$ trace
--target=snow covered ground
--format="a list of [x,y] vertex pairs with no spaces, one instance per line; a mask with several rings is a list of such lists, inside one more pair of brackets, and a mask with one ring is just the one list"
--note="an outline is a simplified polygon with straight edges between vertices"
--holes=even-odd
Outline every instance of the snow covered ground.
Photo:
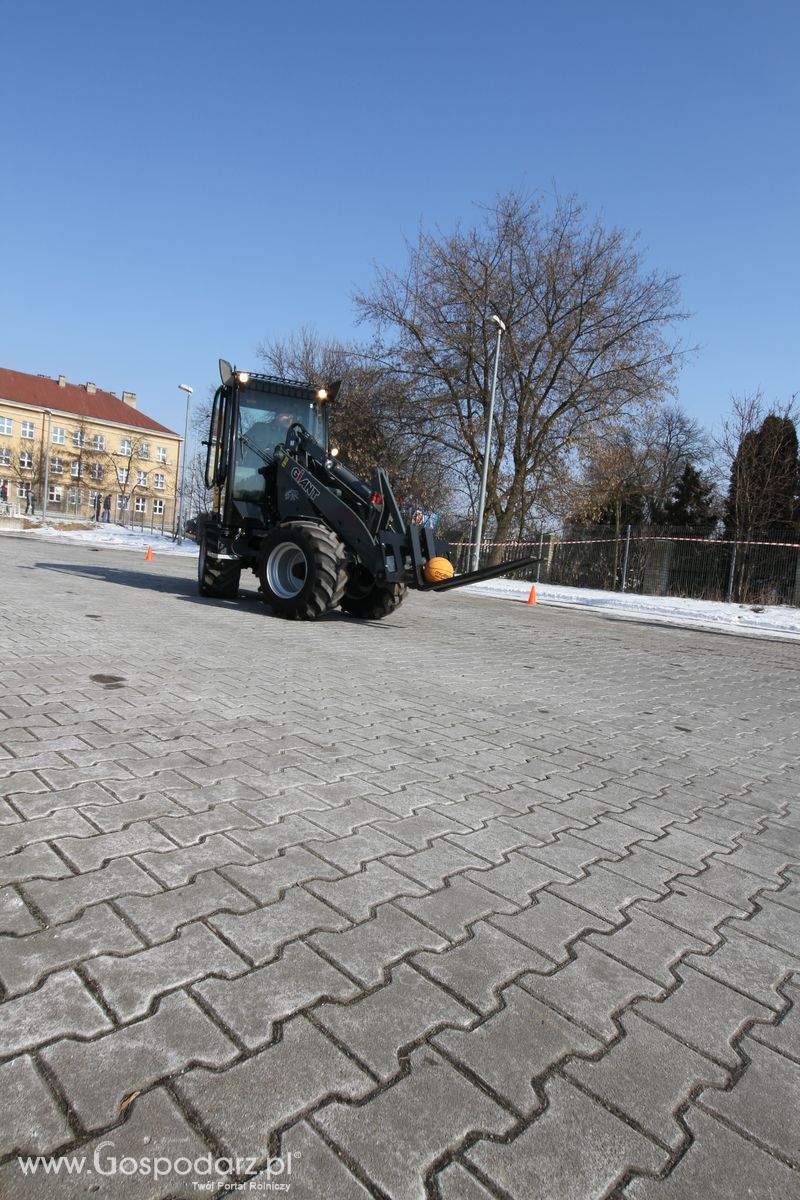
[[[800,639],[800,609],[784,606],[752,606],[679,598],[625,594],[539,583],[536,587],[537,602],[541,604],[574,607],[626,617],[655,620],[682,626]],[[144,554],[150,545],[155,555],[196,557],[198,550],[197,543],[186,538],[180,545],[170,537],[101,524],[90,529],[62,531],[56,526],[28,531],[26,535],[61,542],[131,550]],[[520,603],[526,603],[530,590],[530,583],[503,578],[466,587],[462,594],[475,594]]]
[[[753,606],[689,599],[625,594],[539,583],[536,587],[537,603],[586,609],[639,619],[648,619],[684,626],[800,639],[800,609],[786,606]],[[502,578],[466,587],[464,592],[524,603],[528,600],[531,585],[527,582]]]
[[152,547],[154,555],[178,555],[196,557],[198,553],[198,546],[192,539],[184,539],[181,545],[173,541],[171,535],[162,535],[158,532],[132,530],[111,524],[100,524],[84,530],[79,529],[63,530],[54,523],[45,527],[25,531],[25,535],[63,543],[97,546],[107,546],[111,548],[124,549],[145,553],[148,547]]

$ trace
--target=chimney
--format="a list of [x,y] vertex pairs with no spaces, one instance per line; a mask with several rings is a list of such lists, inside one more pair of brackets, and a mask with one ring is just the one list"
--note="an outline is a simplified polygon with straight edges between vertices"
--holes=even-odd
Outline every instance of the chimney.
[[64,375],[59,375],[58,380],[58,386],[63,389],[66,385],[66,380]]
[[96,394],[96,385],[92,382],[86,382],[86,390],[88,394]]
[[125,404],[135,409],[136,409],[137,405],[136,393],[132,392],[122,391],[122,399]]

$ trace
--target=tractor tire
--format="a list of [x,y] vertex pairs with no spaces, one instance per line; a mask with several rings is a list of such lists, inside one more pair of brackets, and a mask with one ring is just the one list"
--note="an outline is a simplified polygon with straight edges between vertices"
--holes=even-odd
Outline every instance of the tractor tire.
[[206,527],[199,530],[198,589],[201,596],[222,599],[235,599],[238,595],[240,583],[241,567],[238,561],[216,558],[217,542],[212,530]]
[[348,582],[348,567],[343,543],[332,531],[318,524],[299,521],[277,526],[263,542],[259,556],[258,572],[261,583],[262,598],[276,614],[291,620],[316,620],[340,605]]
[[345,596],[341,604],[343,611],[356,618],[367,620],[379,620],[389,615],[397,609],[403,601],[407,593],[407,585],[400,583],[384,585],[376,585],[364,595],[358,596]]

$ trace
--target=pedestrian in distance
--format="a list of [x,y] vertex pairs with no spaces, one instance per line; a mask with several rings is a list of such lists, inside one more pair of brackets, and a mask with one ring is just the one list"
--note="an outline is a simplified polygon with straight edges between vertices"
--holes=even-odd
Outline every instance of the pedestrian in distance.
[[98,492],[95,497],[94,506],[94,518],[95,522],[100,522],[102,503],[100,493]]
[[0,507],[2,507],[7,516],[10,512],[8,501],[8,490],[6,481],[4,479],[0,485]]
[[29,488],[26,498],[26,503],[25,514],[35,515],[36,496],[32,488]]
[[103,502],[103,522],[110,523],[111,517],[110,518],[111,504],[111,497],[109,493],[105,498]]

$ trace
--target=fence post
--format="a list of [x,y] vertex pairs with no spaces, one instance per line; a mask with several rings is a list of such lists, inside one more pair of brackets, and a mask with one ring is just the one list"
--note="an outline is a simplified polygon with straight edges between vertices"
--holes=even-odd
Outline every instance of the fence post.
[[728,603],[732,602],[736,556],[736,542],[733,543],[732,551],[728,582],[727,595],[726,599]]
[[624,594],[626,588],[629,557],[629,553],[631,533],[631,526],[629,523],[627,526],[622,579],[621,590]]
[[537,563],[536,578],[536,582],[538,583],[540,579],[541,563],[543,548],[544,533],[543,528],[540,530],[539,549],[539,559]]

